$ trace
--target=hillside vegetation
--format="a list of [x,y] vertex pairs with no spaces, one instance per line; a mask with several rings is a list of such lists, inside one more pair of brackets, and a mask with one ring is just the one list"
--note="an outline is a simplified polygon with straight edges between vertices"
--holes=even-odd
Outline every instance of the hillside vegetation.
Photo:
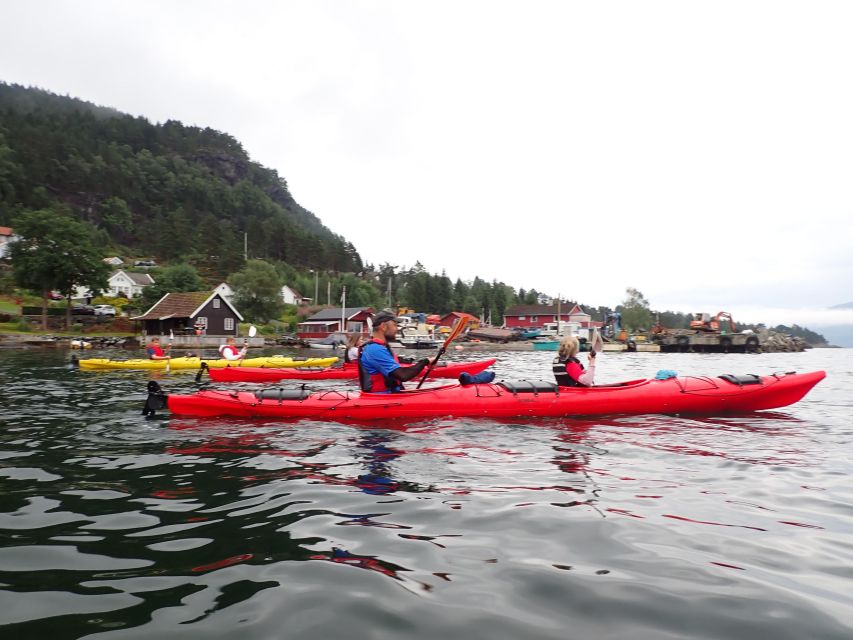
[[286,262],[294,266],[344,272],[362,270],[361,258],[349,242],[327,229],[315,215],[294,201],[284,180],[276,172],[251,161],[239,142],[227,134],[207,128],[190,127],[174,121],[157,124],[73,98],[59,96],[46,91],[0,83],[0,225],[10,226],[18,211],[63,206],[98,230],[102,244],[133,255],[153,255],[164,261],[187,260],[214,277],[222,278],[243,265],[244,233],[248,238],[252,257]]

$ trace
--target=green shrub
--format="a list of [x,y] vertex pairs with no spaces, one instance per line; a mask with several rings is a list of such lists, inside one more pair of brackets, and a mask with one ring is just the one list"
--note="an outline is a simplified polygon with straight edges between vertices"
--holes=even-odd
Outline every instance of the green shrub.
[[27,320],[23,318],[21,318],[14,324],[14,328],[19,331],[26,332],[31,331],[31,327]]

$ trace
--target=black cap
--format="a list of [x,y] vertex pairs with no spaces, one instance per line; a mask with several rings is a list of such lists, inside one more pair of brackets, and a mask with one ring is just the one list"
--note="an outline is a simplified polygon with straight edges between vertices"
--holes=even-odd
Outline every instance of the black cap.
[[373,323],[375,327],[387,321],[396,320],[396,314],[389,310],[381,310],[375,314],[373,318]]

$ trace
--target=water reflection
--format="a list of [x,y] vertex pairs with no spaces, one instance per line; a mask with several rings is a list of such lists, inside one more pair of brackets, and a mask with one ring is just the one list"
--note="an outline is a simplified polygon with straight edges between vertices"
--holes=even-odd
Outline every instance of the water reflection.
[[[254,637],[276,637],[296,619],[320,620],[331,609],[338,620],[320,624],[313,636],[370,635],[397,612],[412,624],[386,627],[412,638],[435,637],[435,617],[490,636],[517,637],[551,637],[582,624],[592,637],[612,624],[589,612],[605,605],[631,631],[638,620],[623,612],[644,610],[639,636],[677,636],[667,621],[681,608],[724,623],[725,632],[746,627],[754,635],[785,636],[774,611],[791,611],[817,637],[833,637],[844,620],[849,577],[844,569],[853,559],[842,533],[851,527],[848,463],[842,445],[847,413],[834,433],[802,411],[700,419],[648,416],[579,420],[432,420],[401,424],[345,425],[331,422],[168,419],[143,421],[138,417],[147,374],[83,375],[30,362],[4,377],[8,385],[7,422],[0,434],[0,623],[9,637],[111,637],[169,637],[172,629],[225,638],[265,621]],[[190,390],[193,382],[173,376],[175,390]],[[496,608],[507,615],[500,625],[492,622]],[[707,626],[705,637],[723,637]]]

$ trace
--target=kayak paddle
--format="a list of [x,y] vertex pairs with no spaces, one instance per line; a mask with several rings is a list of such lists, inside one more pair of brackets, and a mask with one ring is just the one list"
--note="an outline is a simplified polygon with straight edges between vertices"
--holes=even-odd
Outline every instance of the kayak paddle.
[[[243,361],[245,358],[246,352],[248,348],[248,341],[245,337],[244,340],[243,357],[241,357],[237,363],[237,366],[243,366]],[[251,325],[248,331],[248,338],[254,338],[257,333],[257,329],[255,325]]]
[[445,352],[448,347],[463,331],[466,328],[470,318],[466,317],[462,317],[456,324],[450,334],[441,347],[435,357],[431,362],[416,388],[419,389],[435,367],[439,359]]
[[166,359],[166,365],[165,369],[166,373],[170,373],[171,367],[170,369],[171,357],[171,348],[174,337],[173,329],[172,331],[170,328],[169,341],[167,348],[169,358]]
[[601,336],[597,328],[593,328],[593,335],[590,344],[590,352],[594,358],[598,352],[603,351],[603,341]]

